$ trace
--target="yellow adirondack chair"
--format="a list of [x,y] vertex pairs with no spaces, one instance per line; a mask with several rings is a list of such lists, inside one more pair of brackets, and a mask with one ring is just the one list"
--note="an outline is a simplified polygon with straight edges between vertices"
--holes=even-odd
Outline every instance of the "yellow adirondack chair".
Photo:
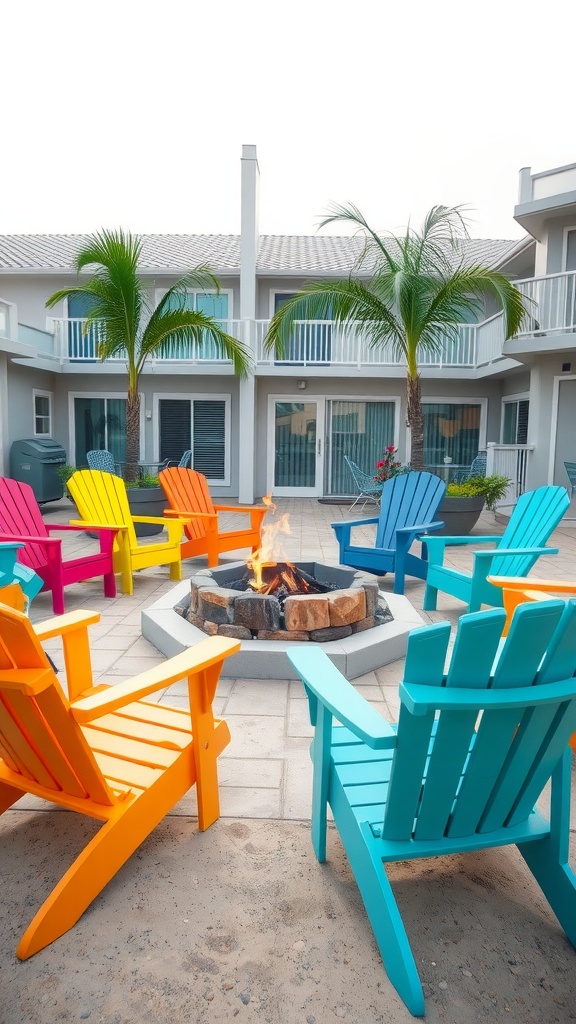
[[[103,825],[60,880],[25,932],[15,952],[24,960],[70,929],[97,895],[141,843],[195,782],[197,788],[199,829],[206,830],[220,815],[216,759],[231,739],[226,722],[213,718],[212,703],[223,660],[240,649],[239,641],[213,636],[158,666],[117,685],[92,687],[87,625],[99,621],[98,613],[78,612],[62,615],[33,627],[24,613],[0,604],[0,815],[26,792],[103,821]],[[183,678],[188,680],[190,711],[160,705],[143,698]],[[70,695],[66,698],[39,641],[61,635]]]
[[[93,470],[82,470],[74,473],[66,483],[77,508],[83,525],[102,526],[116,525],[118,529],[114,549],[114,571],[121,574],[122,591],[126,594],[133,594],[133,572],[140,569],[167,563],[170,567],[170,579],[179,581],[182,577],[181,554],[180,544],[184,527],[180,521],[154,517],[132,517],[124,483],[120,477],[109,473]],[[168,535],[168,540],[157,543],[138,544],[134,523],[162,524]]]

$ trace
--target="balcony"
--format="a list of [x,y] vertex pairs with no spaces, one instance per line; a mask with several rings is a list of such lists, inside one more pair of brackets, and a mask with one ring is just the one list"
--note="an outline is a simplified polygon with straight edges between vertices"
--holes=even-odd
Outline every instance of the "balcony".
[[[341,368],[342,373],[355,370],[367,376],[374,370],[404,369],[403,360],[396,358],[391,344],[374,349],[369,346],[360,325],[351,324],[344,327],[332,321],[299,321],[295,323],[293,338],[284,358],[275,358],[274,354],[266,351],[264,343],[271,320],[236,320],[221,321],[223,328],[250,348],[254,356],[255,374],[261,375],[289,373],[294,367],[321,372],[325,368]],[[441,353],[422,353],[419,361],[424,374],[428,370],[476,371],[503,360],[504,328],[502,315],[498,314],[480,323],[460,325],[457,340],[447,340]],[[86,320],[78,318],[49,318],[47,322],[48,333],[39,332],[38,357],[56,363],[68,371],[72,368],[103,368],[98,356],[99,343],[103,337],[103,326],[96,322],[86,331]],[[189,367],[196,367],[201,372],[232,372],[232,362],[220,356],[211,342],[201,343],[175,342],[165,353],[147,361],[152,370],[181,372]],[[124,367],[127,357],[119,352],[114,358],[106,361],[110,369]]]
[[515,282],[526,299],[527,316],[517,337],[540,337],[552,334],[568,334],[576,332],[576,271],[572,271]]

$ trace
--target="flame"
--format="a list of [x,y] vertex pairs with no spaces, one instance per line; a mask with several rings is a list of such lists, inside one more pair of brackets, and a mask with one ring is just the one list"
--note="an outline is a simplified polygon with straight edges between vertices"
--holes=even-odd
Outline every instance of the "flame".
[[[279,538],[280,534],[290,535],[289,514],[284,512],[274,522],[263,526],[261,537],[261,547],[246,560],[247,567],[254,573],[248,584],[252,589],[258,592],[268,592],[273,588],[271,584],[264,583],[262,576],[263,569],[276,565],[278,561],[286,561]],[[270,494],[263,497],[263,502],[268,508],[270,513],[275,514],[277,509]]]

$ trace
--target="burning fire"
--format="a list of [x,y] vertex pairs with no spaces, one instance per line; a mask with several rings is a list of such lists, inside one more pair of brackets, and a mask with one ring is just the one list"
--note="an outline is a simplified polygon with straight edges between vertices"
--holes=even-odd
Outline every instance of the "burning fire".
[[[254,575],[247,583],[250,588],[259,593],[268,594],[283,585],[291,592],[295,593],[301,590],[301,584],[294,575],[294,566],[285,559],[280,538],[281,534],[290,535],[289,514],[283,513],[275,521],[263,526],[261,547],[248,558],[246,564]],[[270,495],[263,497],[263,502],[268,508],[270,513],[275,514],[277,509]],[[263,575],[265,569],[276,567],[279,561],[283,562],[282,569],[279,573],[266,574],[269,578],[264,580]]]

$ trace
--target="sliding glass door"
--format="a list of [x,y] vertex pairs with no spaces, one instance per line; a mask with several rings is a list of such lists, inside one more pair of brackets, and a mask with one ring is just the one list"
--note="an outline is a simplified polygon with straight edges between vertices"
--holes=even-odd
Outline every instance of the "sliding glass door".
[[363,472],[373,475],[383,450],[395,441],[395,403],[383,401],[362,401],[316,398],[304,401],[289,397],[270,399],[269,424],[269,436],[274,442],[269,445],[268,490],[279,496],[293,496],[350,495],[356,492],[354,482],[344,457],[358,464]]

